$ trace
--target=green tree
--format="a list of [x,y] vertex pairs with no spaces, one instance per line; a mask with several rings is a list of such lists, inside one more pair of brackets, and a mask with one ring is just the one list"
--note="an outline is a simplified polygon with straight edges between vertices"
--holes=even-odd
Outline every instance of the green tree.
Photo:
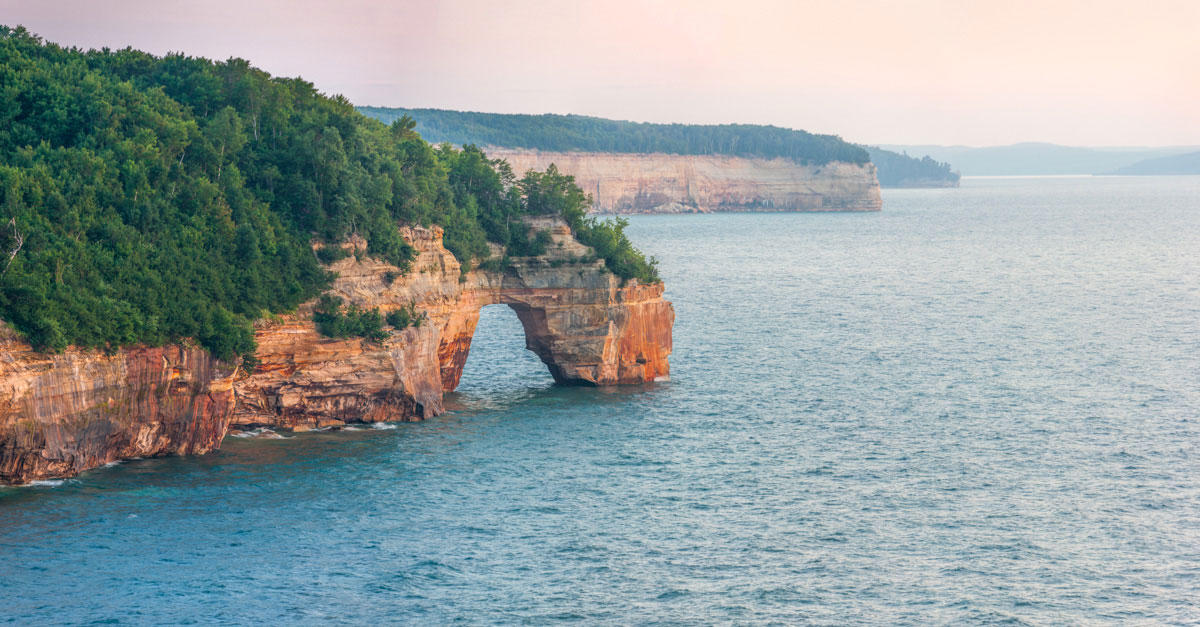
[[[219,62],[176,54],[158,57],[132,49],[82,52],[45,42],[24,29],[0,27],[0,317],[40,348],[59,351],[69,345],[114,350],[122,346],[194,340],[224,359],[253,352],[253,321],[264,312],[287,312],[327,290],[331,276],[321,263],[334,261],[329,252],[313,255],[312,243],[323,242],[322,251],[336,251],[353,234],[367,240],[367,254],[407,270],[416,254],[400,235],[399,224],[442,225],[447,246],[467,267],[488,257],[488,240],[516,248],[539,240],[517,225],[530,206],[508,167],[475,149],[432,148],[416,131],[414,119],[401,117],[389,126],[361,115],[345,98],[325,96],[304,80],[272,77],[239,59]],[[339,304],[317,312],[328,317],[321,327],[339,336],[382,337],[383,315]],[[552,171],[541,187],[534,187],[536,211],[575,216],[581,193]],[[622,246],[618,237],[612,267],[623,273]]]

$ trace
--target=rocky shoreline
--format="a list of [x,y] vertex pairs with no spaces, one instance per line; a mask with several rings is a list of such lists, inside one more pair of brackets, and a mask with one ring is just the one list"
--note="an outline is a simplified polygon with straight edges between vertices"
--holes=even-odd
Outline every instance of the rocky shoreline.
[[[329,291],[358,306],[386,311],[414,306],[424,317],[424,323],[393,332],[380,343],[361,338],[332,339],[319,335],[311,318],[311,302],[289,315],[262,320],[256,325],[257,363],[250,372],[216,360],[200,348],[183,346],[123,349],[109,356],[101,351],[70,349],[61,354],[38,353],[6,328],[0,338],[0,483],[23,484],[35,480],[65,477],[121,459],[171,454],[200,454],[216,449],[229,429],[288,428],[299,431],[349,424],[421,420],[443,413],[442,396],[457,387],[482,306],[504,304],[513,308],[524,326],[527,347],[541,357],[558,383],[578,385],[635,384],[668,379],[674,310],[663,297],[663,285],[620,284],[558,218],[531,219],[530,228],[550,230],[552,240],[545,255],[515,260],[503,270],[476,270],[463,274],[458,260],[443,246],[441,228],[404,228],[403,234],[419,253],[409,273],[365,255],[352,255],[329,266],[338,275]],[[365,251],[365,242],[350,242],[357,253]]]

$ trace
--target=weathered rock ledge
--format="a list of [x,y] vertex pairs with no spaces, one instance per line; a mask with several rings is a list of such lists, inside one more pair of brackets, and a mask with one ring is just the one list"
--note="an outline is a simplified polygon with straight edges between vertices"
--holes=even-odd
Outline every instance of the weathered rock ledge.
[[176,346],[119,350],[115,355],[72,349],[57,355],[37,353],[7,330],[0,334],[0,483],[19,484],[38,479],[69,476],[119,459],[169,454],[203,453],[218,448],[229,427],[270,426],[302,429],[347,423],[421,420],[443,412],[442,395],[458,386],[482,306],[502,303],[513,308],[524,326],[528,347],[546,363],[555,380],[563,384],[604,385],[644,383],[668,378],[674,312],[660,285],[622,284],[597,261],[586,261],[590,251],[574,240],[564,222],[549,219],[531,222],[531,227],[551,230],[552,242],[545,256],[518,260],[502,271],[473,271],[463,276],[459,262],[441,244],[441,229],[407,229],[404,234],[419,254],[409,274],[390,279],[399,269],[374,259],[347,257],[330,267],[338,274],[331,291],[349,302],[388,311],[414,304],[426,317],[422,325],[398,331],[382,342],[322,337],[311,320],[311,306],[303,306],[294,314],[260,322],[256,329],[258,366],[248,373],[216,360],[199,348]]
[[129,349],[108,356],[101,352],[70,349],[61,354],[37,353],[6,329],[0,339],[0,483],[25,483],[34,479],[69,476],[119,459],[174,453],[205,453],[218,446],[234,404],[233,381],[236,368],[213,359],[205,350],[176,346]]
[[593,210],[602,213],[676,213],[722,211],[879,211],[883,205],[874,165],[834,162],[822,165],[804,165],[788,159],[768,159],[713,155],[682,155],[651,153],[556,152],[495,147],[487,147],[488,156],[507,160],[516,172],[546,169],[552,162],[561,171],[574,176],[578,185],[594,198]]

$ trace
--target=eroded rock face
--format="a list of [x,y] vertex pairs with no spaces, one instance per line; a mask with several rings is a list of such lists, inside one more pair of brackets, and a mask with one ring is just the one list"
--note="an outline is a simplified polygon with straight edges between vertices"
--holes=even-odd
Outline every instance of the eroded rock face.
[[[416,303],[427,319],[419,326],[393,332],[386,341],[376,343],[361,338],[333,339],[320,335],[311,319],[311,304],[300,307],[295,315],[259,322],[256,329],[258,366],[236,382],[237,404],[231,422],[244,426],[320,427],[322,421],[371,422],[424,419],[441,413],[443,388],[439,366],[440,330],[455,311],[463,294],[459,262],[441,244],[441,228],[429,229],[401,229],[406,238],[419,252],[409,274],[401,276],[398,268],[371,258],[350,256],[329,266],[338,276],[329,292],[365,308],[378,308],[384,313]],[[361,257],[366,242],[352,242]]]
[[574,176],[578,185],[594,199],[593,210],[603,213],[669,213],[723,211],[879,211],[882,202],[874,165],[837,162],[816,166],[802,165],[788,159],[759,159],[714,155],[694,155],[557,152],[488,147],[487,155],[508,161],[516,172],[546,169],[552,162],[561,171]]
[[[67,476],[123,458],[206,452],[218,447],[229,425],[287,427],[301,430],[357,422],[420,420],[443,412],[442,395],[458,386],[482,306],[504,303],[515,310],[525,329],[528,347],[545,362],[558,383],[605,386],[667,379],[674,312],[660,285],[622,284],[597,261],[588,261],[591,251],[575,241],[561,219],[532,220],[531,228],[549,230],[553,239],[545,256],[518,260],[503,270],[462,273],[460,263],[441,245],[442,229],[406,229],[403,234],[419,253],[409,273],[361,254],[338,261],[330,268],[338,274],[331,291],[357,306],[388,311],[412,305],[425,317],[420,325],[394,331],[382,342],[321,337],[311,319],[311,303],[291,315],[262,321],[256,326],[257,365],[248,373],[214,359],[201,349],[176,346],[122,350],[113,355],[72,349],[57,355],[39,353],[0,327],[0,483],[22,483],[36,479]],[[363,253],[364,241],[347,244]]]
[[37,353],[6,329],[0,339],[0,483],[24,483],[34,479],[67,476],[120,459],[168,454],[203,453],[218,447],[225,434],[233,404],[234,366],[214,360],[205,350],[175,346],[123,350],[113,355],[74,349],[55,355]]
[[[532,221],[531,228],[549,230],[552,238],[548,254],[518,263],[503,273],[472,273],[468,279],[467,299],[460,311],[472,311],[477,321],[479,307],[489,304],[506,304],[514,309],[522,323],[528,349],[536,353],[549,368],[556,381],[563,384],[602,385],[641,383],[666,379],[669,375],[668,356],[672,349],[671,334],[674,318],[673,306],[663,298],[663,284],[642,285],[634,281],[622,286],[619,279],[603,270],[603,261],[577,262],[591,251],[574,240],[568,227],[559,219]],[[456,350],[444,352],[449,361],[443,361],[443,380],[448,391],[456,386],[467,352]],[[470,332],[463,336],[449,332],[443,335],[456,347],[469,342]],[[473,320],[464,323],[461,328],[473,330]]]
[[482,306],[505,303],[515,310],[525,329],[527,347],[541,357],[558,383],[600,385],[643,383],[668,378],[673,308],[662,296],[663,285],[625,284],[604,270],[602,261],[584,261],[591,251],[575,241],[561,219],[531,220],[531,228],[551,231],[549,251],[541,257],[520,260],[502,271],[474,271],[463,275],[458,261],[441,244],[441,229],[406,229],[405,236],[419,252],[410,274],[387,281],[398,269],[374,259],[348,257],[330,267],[339,275],[330,291],[359,306],[389,311],[414,303],[425,318],[421,325],[396,332],[381,344],[360,339],[334,340],[318,335],[307,308],[279,321],[261,323],[257,333],[259,366],[236,383],[237,405],[232,422],[245,426],[315,427],[325,420],[367,422],[423,419],[443,412],[442,393],[453,390],[459,383]]

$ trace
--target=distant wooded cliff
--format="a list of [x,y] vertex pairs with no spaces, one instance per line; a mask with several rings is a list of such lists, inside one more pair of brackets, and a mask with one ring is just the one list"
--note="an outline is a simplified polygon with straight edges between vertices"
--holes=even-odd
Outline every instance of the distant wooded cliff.
[[866,150],[834,136],[760,125],[697,125],[636,123],[573,115],[508,115],[424,109],[359,108],[363,113],[386,122],[411,117],[418,132],[429,141],[481,145],[492,155],[509,161],[516,173],[556,165],[594,198],[593,210],[607,213],[646,213],[728,211],[873,211],[881,208],[878,180]]
[[878,178],[882,187],[958,187],[961,174],[953,170],[950,163],[938,161],[928,156],[913,158],[906,153],[899,153],[872,146],[865,146],[872,162],[876,165]]
[[658,153],[682,155],[724,155],[751,158],[787,158],[803,164],[819,165],[836,161],[859,164],[870,161],[866,150],[832,135],[823,135],[773,126],[738,124],[706,125],[640,123],[585,116],[546,114],[540,115],[483,113],[446,110],[373,107],[358,107],[364,114],[388,123],[407,115],[417,122],[416,130],[430,143],[471,144],[556,152]]

